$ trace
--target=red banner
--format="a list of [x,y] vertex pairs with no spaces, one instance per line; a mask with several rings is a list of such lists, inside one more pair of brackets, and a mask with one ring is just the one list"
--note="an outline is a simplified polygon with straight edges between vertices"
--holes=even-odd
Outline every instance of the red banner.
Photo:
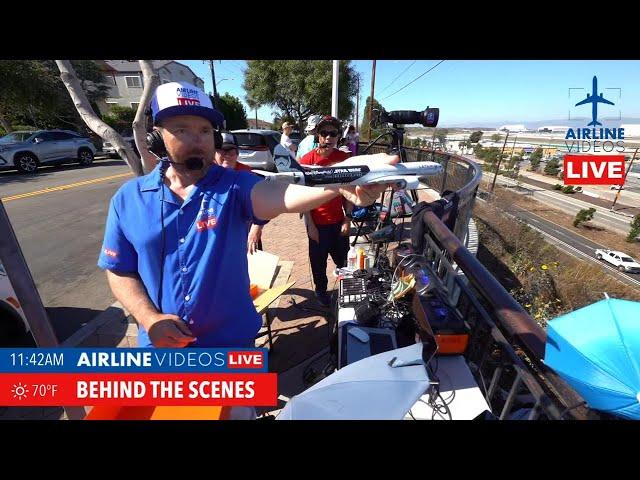
[[563,179],[565,185],[617,185],[622,183],[624,178],[625,162],[624,155],[565,155],[564,160],[564,170]]
[[13,373],[0,375],[0,405],[11,406],[93,406],[108,405],[131,406],[277,406],[277,375],[273,373],[241,374],[198,373],[120,374],[75,374],[63,373],[37,374]]

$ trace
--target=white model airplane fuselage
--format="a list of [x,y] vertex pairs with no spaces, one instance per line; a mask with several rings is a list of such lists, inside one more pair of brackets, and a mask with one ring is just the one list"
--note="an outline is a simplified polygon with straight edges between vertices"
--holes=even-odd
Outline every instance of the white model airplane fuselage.
[[371,165],[347,165],[339,164],[329,167],[321,167],[306,169],[302,171],[293,171],[277,173],[255,170],[254,173],[264,176],[266,181],[283,181],[288,183],[311,186],[369,185],[376,184],[390,184],[399,189],[414,189],[418,187],[421,178],[443,173],[443,167],[437,162],[409,162],[392,165],[387,164]]

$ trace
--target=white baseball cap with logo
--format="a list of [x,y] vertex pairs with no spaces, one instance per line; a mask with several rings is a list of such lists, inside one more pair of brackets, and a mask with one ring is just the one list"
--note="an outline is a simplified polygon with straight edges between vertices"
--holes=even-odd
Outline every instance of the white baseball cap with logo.
[[322,116],[320,115],[312,115],[308,118],[307,123],[307,125],[305,129],[305,132],[310,132],[315,129],[317,125],[322,118]]
[[224,116],[213,107],[210,97],[203,92],[200,88],[186,82],[169,82],[161,85],[157,87],[152,99],[150,106],[154,124],[156,125],[161,121],[166,118],[179,115],[192,115],[204,117],[210,121],[215,128],[219,128],[223,126]]

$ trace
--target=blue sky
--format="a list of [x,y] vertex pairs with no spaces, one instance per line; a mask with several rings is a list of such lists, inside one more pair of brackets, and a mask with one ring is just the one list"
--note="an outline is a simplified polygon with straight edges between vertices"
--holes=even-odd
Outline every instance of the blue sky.
[[[422,110],[428,106],[440,108],[440,126],[487,124],[544,120],[556,120],[560,124],[569,116],[590,116],[589,106],[573,107],[591,91],[592,76],[598,76],[598,92],[617,104],[613,106],[599,105],[599,117],[640,117],[640,60],[556,60],[548,61],[498,60],[447,60],[399,92],[394,93],[443,59],[429,60],[377,60],[375,96],[387,110],[405,109]],[[245,93],[242,87],[245,60],[224,60],[214,62],[219,94],[228,92],[245,102]],[[360,118],[362,118],[363,104],[370,91],[372,60],[355,60],[354,66],[362,75],[360,103]],[[188,65],[204,80],[207,92],[212,90],[210,67],[201,60],[178,60]],[[258,119],[272,121],[271,107],[263,107],[258,110]],[[254,119],[255,110],[248,111],[248,115]],[[572,90],[569,97],[569,87],[583,90]]]

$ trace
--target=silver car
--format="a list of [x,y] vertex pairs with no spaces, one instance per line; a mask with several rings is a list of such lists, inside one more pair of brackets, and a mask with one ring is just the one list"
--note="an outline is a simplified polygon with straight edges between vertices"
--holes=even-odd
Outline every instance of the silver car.
[[88,166],[93,162],[96,148],[89,138],[80,135],[74,132],[63,130],[41,130],[37,131],[19,131],[8,134],[0,139],[0,169],[16,169],[23,173],[34,173],[40,165],[64,163],[68,161],[76,162],[83,166]]
[[238,161],[255,169],[277,172],[277,169],[274,160],[274,147],[280,143],[281,133],[276,131],[270,130],[245,129],[232,131],[236,137],[239,149],[239,156]]

